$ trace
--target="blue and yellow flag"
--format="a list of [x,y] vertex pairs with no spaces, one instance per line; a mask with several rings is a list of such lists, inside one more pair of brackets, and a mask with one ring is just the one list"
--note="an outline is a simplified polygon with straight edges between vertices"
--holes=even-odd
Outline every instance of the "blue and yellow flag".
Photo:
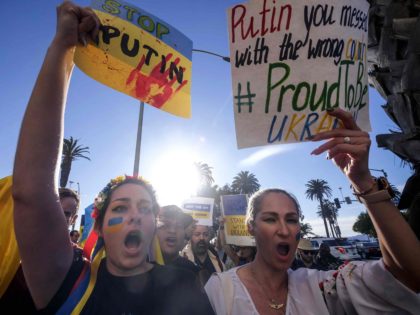
[[96,43],[91,43],[86,47],[78,47],[75,56],[75,63],[81,70],[94,79],[108,86],[153,106],[178,116],[189,118],[191,114],[191,102],[190,98],[192,58],[192,41],[175,28],[142,9],[122,1],[93,0],[91,5],[102,24]]

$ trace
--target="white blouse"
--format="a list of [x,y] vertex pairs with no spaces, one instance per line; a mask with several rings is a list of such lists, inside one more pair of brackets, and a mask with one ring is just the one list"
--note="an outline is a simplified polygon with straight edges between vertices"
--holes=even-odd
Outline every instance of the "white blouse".
[[[337,270],[325,271],[303,268],[294,271],[289,268],[288,273],[289,278],[286,315],[305,314],[321,315],[328,314],[360,314],[364,315],[377,314],[420,314],[420,296],[395,279],[391,273],[386,270],[382,260],[367,262],[355,261],[342,266]],[[255,315],[259,314],[246,288],[237,275],[237,271],[241,266],[229,270],[221,275],[213,275],[205,285],[205,289],[213,308],[217,315]]]

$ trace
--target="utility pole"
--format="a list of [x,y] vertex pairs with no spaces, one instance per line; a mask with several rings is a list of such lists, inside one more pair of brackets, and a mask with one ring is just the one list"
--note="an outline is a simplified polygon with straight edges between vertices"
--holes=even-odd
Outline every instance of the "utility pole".
[[[138,176],[139,172],[140,155],[141,147],[142,129],[143,125],[144,109],[144,103],[142,100],[140,103],[139,117],[138,122],[138,127],[136,141],[135,156],[133,172],[133,176]],[[193,52],[197,52],[209,54],[218,57],[227,62],[230,63],[230,59],[229,57],[220,55],[216,53],[204,50],[198,49],[192,49]]]

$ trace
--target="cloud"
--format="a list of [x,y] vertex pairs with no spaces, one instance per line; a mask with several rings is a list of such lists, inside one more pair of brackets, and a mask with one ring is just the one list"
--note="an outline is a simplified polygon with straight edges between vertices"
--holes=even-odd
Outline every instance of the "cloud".
[[[352,229],[353,225],[357,219],[357,216],[350,216],[346,217],[338,217],[337,219],[341,232],[342,236],[345,237],[356,235],[358,235],[358,233],[353,231]],[[324,224],[322,218],[317,218],[315,219],[306,219],[305,218],[304,223],[308,223],[311,225],[313,233],[317,235],[324,236],[326,235]]]
[[288,144],[290,145],[272,146],[266,147],[261,149],[256,152],[253,153],[246,158],[240,161],[239,164],[241,166],[252,166],[265,159],[269,157],[295,149],[296,145]]

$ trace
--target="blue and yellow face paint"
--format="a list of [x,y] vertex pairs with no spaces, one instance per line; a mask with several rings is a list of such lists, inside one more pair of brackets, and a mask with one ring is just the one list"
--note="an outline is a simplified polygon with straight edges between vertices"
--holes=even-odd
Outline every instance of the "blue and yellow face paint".
[[123,225],[124,222],[123,217],[116,217],[109,219],[107,224],[104,228],[105,231],[109,233],[114,233],[118,232],[122,229]]

